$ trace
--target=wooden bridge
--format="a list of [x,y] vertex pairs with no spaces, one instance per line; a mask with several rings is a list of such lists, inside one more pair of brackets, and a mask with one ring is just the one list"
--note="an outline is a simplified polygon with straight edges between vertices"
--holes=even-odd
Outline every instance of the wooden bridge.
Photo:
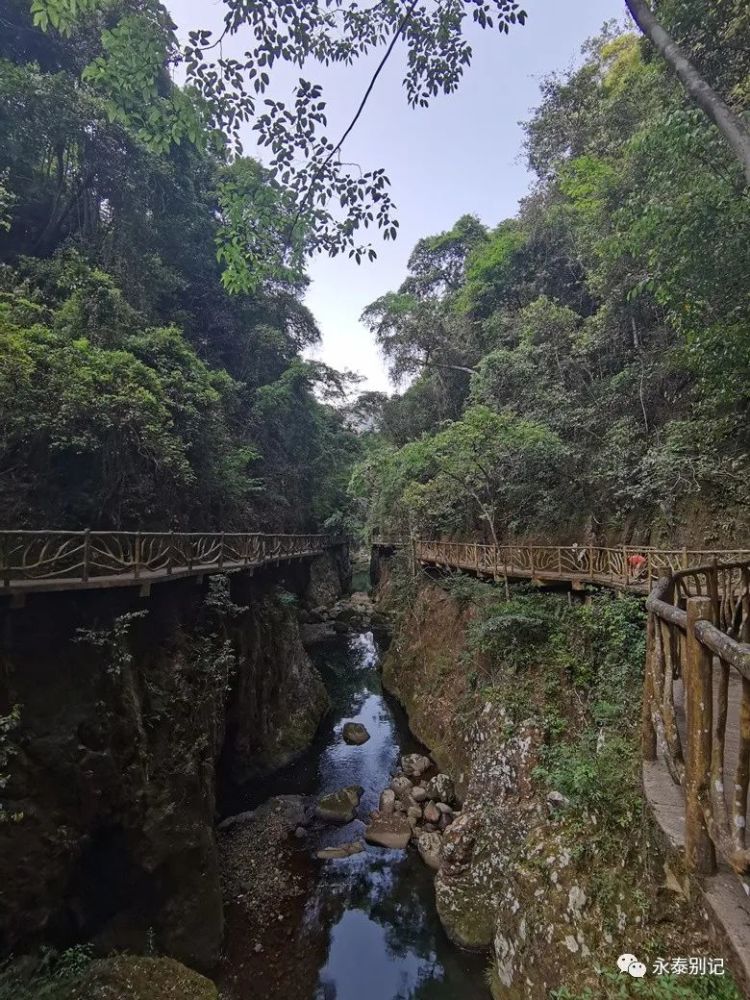
[[346,543],[346,539],[321,534],[199,533],[16,531],[2,531],[0,535],[0,594],[21,595],[25,593],[137,586],[144,588],[166,580],[245,570],[313,557]]
[[666,549],[623,547],[492,546],[484,544],[376,538],[373,545],[386,550],[408,546],[413,566],[458,570],[498,580],[527,579],[543,584],[564,581],[574,586],[589,584],[648,595],[647,654],[644,678],[642,737],[644,791],[654,816],[688,872],[695,876],[705,904],[732,958],[733,970],[746,995],[750,997],[750,845],[747,838],[750,778],[750,551]]
[[561,582],[577,587],[587,584],[647,594],[655,582],[665,576],[694,566],[734,560],[750,559],[750,550],[728,550],[666,549],[631,546],[605,547],[586,545],[553,546],[533,545],[503,545],[385,537],[372,539],[373,546],[382,549],[409,548],[414,563],[422,566],[458,570],[493,579],[531,580],[541,584]]

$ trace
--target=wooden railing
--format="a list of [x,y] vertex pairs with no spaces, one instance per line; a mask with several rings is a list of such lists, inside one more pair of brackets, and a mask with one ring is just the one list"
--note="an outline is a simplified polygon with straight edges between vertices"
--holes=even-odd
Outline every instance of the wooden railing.
[[507,578],[588,583],[645,592],[661,577],[713,560],[727,561],[750,557],[750,550],[717,550],[663,549],[633,546],[604,547],[585,545],[553,546],[511,544],[498,546],[485,544],[387,537],[373,538],[373,546],[385,548],[412,547],[415,563],[469,571],[499,579]]
[[685,851],[689,868],[707,875],[715,870],[717,853],[741,876],[750,873],[750,851],[746,844],[750,772],[750,559],[696,566],[661,579],[648,598],[648,642],[644,697],[643,730],[644,759],[651,761],[662,759],[685,793]]
[[318,554],[343,543],[345,539],[324,535],[296,535],[248,533],[229,533],[5,531],[0,533],[0,590],[70,589],[154,581],[166,577],[226,571],[297,559]]

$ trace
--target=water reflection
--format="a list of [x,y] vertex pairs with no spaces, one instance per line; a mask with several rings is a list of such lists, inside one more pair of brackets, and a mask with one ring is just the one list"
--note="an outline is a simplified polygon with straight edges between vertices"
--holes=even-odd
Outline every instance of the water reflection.
[[[297,919],[294,934],[295,946],[287,950],[291,967],[264,994],[264,1000],[305,995],[314,1000],[485,1000],[489,997],[484,974],[486,959],[459,952],[446,938],[435,912],[432,876],[413,851],[399,852],[370,847],[363,853],[339,861],[316,862],[308,898]],[[371,632],[350,636],[341,636],[319,647],[313,655],[329,689],[333,708],[312,748],[301,759],[266,781],[254,782],[239,791],[236,806],[247,809],[274,794],[292,793],[318,795],[352,783],[365,787],[357,819],[343,827],[321,826],[300,850],[308,860],[318,848],[362,838],[367,813],[377,807],[379,794],[390,778],[401,754],[423,750],[409,731],[402,709],[382,691],[378,669],[379,651]],[[362,746],[347,746],[340,737],[344,722],[363,722],[372,737]],[[236,1000],[256,1000],[258,993],[235,993]],[[317,963],[317,986],[310,992],[310,974],[316,975],[310,961]],[[309,984],[302,992],[300,979]]]

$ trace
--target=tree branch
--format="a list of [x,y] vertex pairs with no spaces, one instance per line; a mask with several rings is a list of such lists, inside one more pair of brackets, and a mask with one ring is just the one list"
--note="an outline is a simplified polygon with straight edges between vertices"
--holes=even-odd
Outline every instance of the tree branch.
[[733,150],[744,171],[746,182],[750,187],[750,132],[739,115],[734,112],[704,79],[657,20],[646,0],[626,0],[626,4],[637,25],[653,44],[678,77],[688,94],[716,126]]
[[383,57],[377,67],[371,79],[354,116],[345,131],[315,172],[312,178],[298,209],[291,228],[293,232],[306,206],[313,191],[315,184],[335,154],[340,151],[343,145],[353,130],[362,114],[377,81],[391,54],[398,40],[403,33],[417,5],[420,0],[412,0],[400,22]]

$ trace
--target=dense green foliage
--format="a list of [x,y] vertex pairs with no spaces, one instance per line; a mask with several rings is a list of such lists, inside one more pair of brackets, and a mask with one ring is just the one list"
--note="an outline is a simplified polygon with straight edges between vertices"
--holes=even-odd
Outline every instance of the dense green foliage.
[[[151,5],[129,0],[107,5],[111,26],[124,19],[137,40],[144,31],[158,84],[154,93],[131,78],[132,114],[114,113],[104,68],[125,43],[90,25],[45,33],[34,26],[28,1],[10,0],[0,34],[0,367],[0,524],[6,526],[281,529],[310,528],[341,517],[349,466],[357,444],[330,401],[345,389],[346,379],[320,365],[304,362],[300,353],[319,338],[315,322],[301,301],[306,281],[296,268],[279,269],[255,282],[252,294],[229,294],[222,283],[239,221],[231,215],[243,204],[242,225],[261,229],[265,257],[277,259],[285,208],[277,190],[257,163],[248,159],[228,160],[195,95],[172,84],[167,73],[168,41],[153,30]],[[158,145],[151,138],[177,106],[187,131],[171,130]]]
[[[496,536],[538,532],[568,534],[586,529],[623,539],[637,526],[674,539],[689,516],[692,530],[715,542],[724,533],[746,534],[750,516],[748,433],[750,341],[750,202],[738,169],[717,133],[692,106],[644,41],[609,27],[587,45],[581,67],[543,82],[541,104],[525,127],[527,157],[538,181],[516,216],[488,231],[475,218],[461,218],[452,230],[417,244],[403,286],[372,304],[364,313],[397,377],[414,377],[401,396],[367,400],[380,430],[351,487],[367,512],[371,527],[389,531]],[[750,48],[750,24],[738,5],[694,3],[659,5],[690,51],[739,107],[747,108],[747,52]],[[720,66],[710,48],[719,38],[724,48]]]

